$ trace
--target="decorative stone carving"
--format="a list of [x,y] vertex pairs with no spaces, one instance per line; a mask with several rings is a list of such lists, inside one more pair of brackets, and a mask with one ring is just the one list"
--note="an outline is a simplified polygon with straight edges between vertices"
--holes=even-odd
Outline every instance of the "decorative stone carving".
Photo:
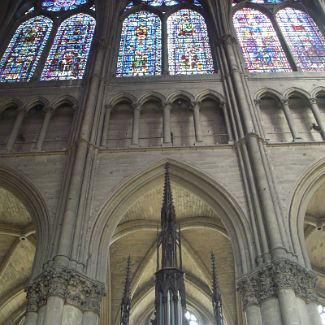
[[274,261],[271,263],[263,266],[256,271],[241,278],[238,282],[238,290],[242,296],[244,307],[254,304],[259,304],[264,300],[276,296],[279,289],[286,289],[290,288],[294,290],[296,295],[308,302],[315,300],[314,291],[316,284],[316,276],[313,272],[306,269],[298,264],[286,259],[282,259]]
[[75,306],[83,311],[92,311],[99,314],[100,310],[100,305],[101,299],[104,295],[104,286],[102,283],[93,280],[71,269],[57,267],[45,271],[26,288],[28,304],[27,311],[31,311],[36,312],[39,308],[47,303],[48,297],[53,296],[61,297],[68,304]]

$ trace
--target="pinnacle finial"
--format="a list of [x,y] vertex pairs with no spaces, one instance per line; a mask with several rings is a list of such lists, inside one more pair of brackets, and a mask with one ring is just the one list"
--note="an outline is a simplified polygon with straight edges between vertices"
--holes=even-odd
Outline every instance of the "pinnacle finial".
[[127,261],[126,272],[124,287],[123,294],[121,305],[121,315],[120,324],[123,325],[128,325],[129,323],[129,319],[131,303],[130,294],[130,286],[131,282],[130,278],[131,272],[131,257],[130,254]]
[[211,257],[212,277],[212,302],[214,313],[216,324],[217,325],[223,325],[222,300],[221,295],[219,290],[217,274],[216,269],[216,260],[215,256],[213,252],[211,252]]

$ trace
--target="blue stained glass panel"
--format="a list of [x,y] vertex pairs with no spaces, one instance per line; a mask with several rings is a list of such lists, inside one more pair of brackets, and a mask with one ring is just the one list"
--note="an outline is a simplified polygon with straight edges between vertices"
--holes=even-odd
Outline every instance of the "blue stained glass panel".
[[237,11],[233,17],[233,22],[241,48],[247,69],[251,72],[286,72],[291,70],[288,60],[269,18],[259,11],[249,8],[244,8],[244,9]]
[[251,3],[257,3],[272,4],[276,4],[281,3],[284,1],[282,0],[250,0]]
[[123,23],[119,50],[117,68],[117,76],[135,76],[158,75],[161,73],[161,22],[159,17],[152,13],[145,11],[140,11],[128,16]]
[[281,30],[285,37],[289,45],[297,65],[299,67],[304,71],[324,71],[325,67],[325,41],[324,37],[311,17],[307,13],[290,7],[281,10],[277,13],[276,17]]
[[95,29],[96,23],[94,18],[85,14],[77,14],[64,21],[59,27],[43,71],[41,76],[41,80],[59,80],[82,79],[84,74],[93,37]]
[[29,81],[35,70],[46,42],[48,40],[52,26],[52,22],[49,18],[42,16],[37,16],[23,23],[18,27],[5,52],[0,62],[0,82]]
[[55,12],[62,11],[66,11],[75,9],[82,5],[86,4],[89,0],[43,0],[41,4],[42,9],[49,11],[53,11]]
[[171,75],[182,74],[205,74],[214,72],[214,68],[208,36],[207,27],[204,19],[198,12],[187,9],[182,9],[171,15],[167,21],[168,47],[168,55],[169,71]]

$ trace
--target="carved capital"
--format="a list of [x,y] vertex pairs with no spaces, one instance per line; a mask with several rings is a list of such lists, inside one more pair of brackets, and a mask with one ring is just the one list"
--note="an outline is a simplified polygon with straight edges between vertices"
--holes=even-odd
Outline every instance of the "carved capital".
[[93,280],[71,269],[65,268],[60,268],[56,267],[45,271],[32,283],[26,288],[28,304],[27,311],[37,311],[41,306],[46,304],[49,296],[58,296],[65,300],[66,303],[75,306],[83,311],[92,311],[99,314],[100,310],[100,304],[101,300],[104,295],[104,286],[102,283]]
[[317,99],[315,98],[309,98],[310,103],[313,104],[317,104]]
[[316,276],[313,272],[306,269],[298,264],[286,259],[280,259],[272,262],[245,276],[238,281],[238,290],[242,297],[244,306],[255,304],[259,304],[264,300],[277,295],[278,290],[285,289],[290,289],[294,290],[295,294],[306,301],[314,301],[314,291],[316,284]]

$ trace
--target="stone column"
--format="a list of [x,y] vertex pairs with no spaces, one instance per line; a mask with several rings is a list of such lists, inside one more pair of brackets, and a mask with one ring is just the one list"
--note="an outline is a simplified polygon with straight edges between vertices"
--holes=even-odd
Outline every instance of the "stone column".
[[171,143],[171,120],[170,116],[171,112],[171,108],[172,108],[170,103],[168,103],[164,106],[163,115],[163,123],[164,139],[164,143]]
[[109,128],[110,126],[110,117],[112,109],[112,106],[110,105],[106,105],[105,108],[105,115],[104,119],[103,130],[101,144],[102,146],[107,147],[108,143],[107,141]]
[[[254,100],[255,105],[257,114],[258,114],[259,118],[259,119],[262,123],[261,113],[261,99],[256,99],[258,100]],[[261,123],[257,123],[260,125],[261,133],[262,137],[267,140],[267,139],[263,125],[261,125]]]
[[[38,313],[37,317],[31,316],[25,320],[25,325],[73,325],[90,324],[97,325],[99,318],[101,298],[104,294],[104,287],[102,283],[95,281],[72,269],[56,266],[52,266],[46,270],[27,288],[28,314],[34,313]],[[30,321],[37,318],[37,323]]]
[[15,121],[14,125],[8,140],[7,145],[7,149],[9,153],[12,149],[15,142],[20,129],[26,113],[26,110],[22,109],[20,109]]
[[321,114],[317,103],[317,99],[315,98],[311,98],[309,99],[312,111],[314,115],[316,121],[320,129],[320,132],[323,140],[325,140],[325,129],[324,124],[322,120]]
[[37,325],[37,320],[38,316],[37,312],[27,312],[25,318],[24,325]]
[[138,145],[139,141],[139,131],[140,115],[140,111],[141,107],[139,105],[134,107],[133,123],[132,138],[132,145]]
[[[261,324],[266,325],[308,325],[301,320],[308,318],[307,311],[302,311],[298,312],[297,307],[300,301],[306,301],[309,294],[315,289],[315,274],[306,269],[298,264],[286,259],[278,259],[262,266],[253,272],[241,278],[238,283],[238,289],[241,294],[246,311],[248,325],[255,325],[257,320],[261,318],[262,320]],[[260,305],[261,317],[258,314],[258,309],[248,306]]]
[[293,120],[292,115],[290,111],[289,105],[289,101],[287,100],[282,100],[282,106],[287,122],[293,138],[293,141],[297,141],[297,140],[301,139],[298,135],[297,130],[296,132],[296,127]]
[[307,309],[310,322],[311,325],[322,325],[321,319],[318,310],[317,304],[315,302],[311,302],[307,304]]
[[228,134],[228,143],[231,144],[235,141],[234,140],[230,123],[227,109],[226,104],[224,102],[220,102],[220,109],[222,109],[225,121]]
[[40,132],[37,143],[35,147],[36,152],[37,151],[41,151],[48,128],[50,122],[51,116],[52,118],[53,109],[51,108],[47,108],[45,109],[46,113],[45,116]]
[[255,305],[250,305],[246,307],[245,311],[247,323],[249,325],[260,325],[264,324],[262,322],[261,311],[260,306],[253,304]]
[[203,141],[202,138],[201,124],[200,119],[200,104],[198,103],[194,103],[193,106],[194,124],[195,130],[196,142],[201,142]]

